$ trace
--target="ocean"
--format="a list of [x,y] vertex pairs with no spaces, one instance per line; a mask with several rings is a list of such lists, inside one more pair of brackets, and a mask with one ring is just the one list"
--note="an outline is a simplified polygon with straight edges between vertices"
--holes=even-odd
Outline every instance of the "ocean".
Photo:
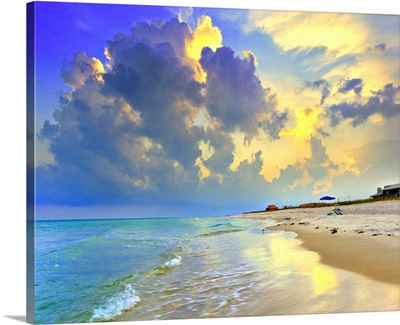
[[[52,221],[38,221],[35,225],[36,254],[35,269],[35,322],[40,323],[73,323],[107,321],[171,319],[239,316],[242,308],[254,293],[254,287],[260,284],[262,274],[259,270],[268,258],[268,234],[262,232],[262,226],[259,221],[220,217],[216,218],[175,218],[96,220]],[[289,236],[283,233],[278,236]]]
[[35,285],[35,322],[43,324],[80,323],[91,322],[137,320],[187,319],[221,317],[262,316],[266,315],[320,312],[341,309],[331,296],[337,286],[336,274],[320,263],[318,255],[300,248],[300,243],[292,232],[262,230],[268,225],[268,221],[252,220],[237,218],[219,217],[215,218],[172,218],[54,221],[39,221],[35,223],[36,252]]

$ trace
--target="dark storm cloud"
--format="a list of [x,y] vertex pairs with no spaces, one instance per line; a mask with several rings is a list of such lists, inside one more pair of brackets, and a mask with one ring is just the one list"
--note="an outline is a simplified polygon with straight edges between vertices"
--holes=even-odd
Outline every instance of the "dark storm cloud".
[[354,103],[356,102],[349,103],[345,102],[340,104],[329,106],[329,115],[331,122],[331,126],[335,126],[345,119],[349,119],[353,122],[350,123],[355,127],[363,123],[372,115],[377,113],[381,114],[385,119],[399,114],[399,101],[400,87],[394,87],[393,84],[387,84],[384,89],[376,92],[373,92],[366,104]]
[[331,92],[331,88],[330,84],[326,80],[320,79],[321,80],[311,81],[305,81],[303,87],[300,91],[300,92],[306,89],[320,90],[321,92],[321,96],[320,105],[323,105],[326,99],[330,94]]
[[361,78],[355,78],[353,79],[349,79],[342,81],[339,85],[338,92],[342,93],[344,94],[350,92],[348,91],[352,91],[355,93],[353,94],[359,95],[361,92],[363,88],[363,82]]

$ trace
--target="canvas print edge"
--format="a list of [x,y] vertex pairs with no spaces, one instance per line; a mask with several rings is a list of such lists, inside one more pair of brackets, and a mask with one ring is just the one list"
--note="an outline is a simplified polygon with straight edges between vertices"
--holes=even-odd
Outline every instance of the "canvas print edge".
[[[34,262],[34,229],[33,225],[35,212],[34,201],[35,196],[34,191],[34,181],[35,177],[34,171],[31,167],[30,160],[34,161],[34,142],[29,140],[34,138],[34,131],[35,127],[34,122],[34,109],[31,109],[35,99],[33,80],[35,79],[28,76],[34,76],[34,45],[32,42],[28,42],[27,69],[28,78],[27,79],[27,92],[28,96],[27,111],[27,140],[28,144],[27,151],[27,226],[27,254],[28,268],[33,271]],[[34,276],[32,272],[28,272],[27,277],[27,313],[29,322],[33,322],[32,313],[34,306],[33,302],[34,300]],[[33,27],[31,24],[33,19],[28,17],[34,17],[34,10],[28,6],[27,16],[28,28],[29,29],[28,33],[34,40],[34,29],[28,27]]]

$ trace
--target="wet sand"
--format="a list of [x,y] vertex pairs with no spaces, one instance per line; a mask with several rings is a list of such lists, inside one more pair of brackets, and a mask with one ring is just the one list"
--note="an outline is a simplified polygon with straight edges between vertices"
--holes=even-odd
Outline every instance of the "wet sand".
[[256,213],[244,214],[237,217],[271,221],[275,221],[275,225],[267,229],[295,232],[305,248],[319,254],[323,264],[362,275],[374,280],[390,284],[400,285],[400,200],[393,200],[341,206],[344,215],[327,215],[334,208],[329,206],[317,208],[300,208]]
[[298,234],[297,238],[301,240],[304,247],[309,250],[315,251],[320,255],[322,263],[338,268],[360,274],[375,280],[400,285],[400,244],[399,237],[395,238],[372,237],[360,236],[355,238],[355,235],[349,236],[335,236],[333,233],[328,235],[324,233],[311,231],[308,229],[297,227],[282,226],[272,228],[277,229],[281,229],[287,231],[293,231]]

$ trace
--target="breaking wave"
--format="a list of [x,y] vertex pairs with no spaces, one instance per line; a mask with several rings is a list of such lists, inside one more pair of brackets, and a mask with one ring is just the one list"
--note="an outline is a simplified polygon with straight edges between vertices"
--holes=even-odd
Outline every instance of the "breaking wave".
[[164,263],[163,266],[168,269],[173,268],[179,266],[182,262],[182,257],[180,256],[176,256],[176,257]]
[[159,275],[166,273],[169,270],[178,266],[182,264],[182,257],[180,256],[176,256],[166,262],[157,266],[152,270],[146,274],[146,276],[150,276]]
[[136,290],[134,290],[130,284],[125,284],[125,290],[117,294],[108,299],[103,306],[95,309],[92,316],[90,320],[91,322],[102,321],[109,321],[120,315],[125,311],[131,309],[141,301],[139,294]]

